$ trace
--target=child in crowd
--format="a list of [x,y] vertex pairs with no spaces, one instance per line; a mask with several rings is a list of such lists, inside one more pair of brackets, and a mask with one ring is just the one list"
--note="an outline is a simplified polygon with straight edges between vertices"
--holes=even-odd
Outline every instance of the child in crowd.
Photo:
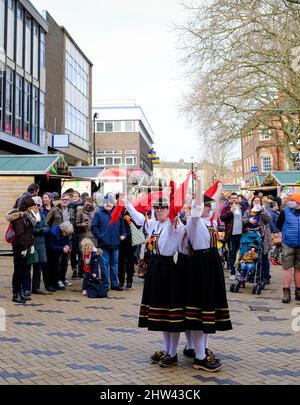
[[254,270],[255,266],[255,264],[258,260],[257,247],[255,244],[251,244],[249,248],[248,252],[245,253],[240,261],[240,268],[242,271],[242,279],[243,281],[247,281],[248,275],[250,273]]
[[82,257],[83,279],[83,289],[82,293],[85,297],[87,294],[87,283],[90,278],[99,279],[99,261],[98,256],[103,254],[101,249],[96,249],[94,242],[90,239],[84,238],[81,243],[80,248],[81,246]]

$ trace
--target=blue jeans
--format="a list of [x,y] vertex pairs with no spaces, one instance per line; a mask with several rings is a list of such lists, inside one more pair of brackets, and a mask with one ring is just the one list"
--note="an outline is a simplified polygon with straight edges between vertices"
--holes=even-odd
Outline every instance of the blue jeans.
[[118,272],[118,265],[119,249],[106,249],[104,250],[103,251],[103,255],[99,257],[100,266],[101,272],[101,277],[103,284],[106,289],[109,289],[109,278],[110,280],[111,287],[118,287],[119,285]]
[[[33,265],[33,276],[31,280],[31,266],[27,266],[25,274],[24,273],[23,279],[22,288],[24,292],[29,291],[36,291],[40,289],[40,285],[42,268],[41,264],[38,263]],[[32,289],[31,286],[31,282],[32,284]]]
[[266,254],[262,254],[262,271],[263,279],[266,280],[270,280],[271,278],[270,271],[270,267],[269,256],[267,252]]
[[236,257],[238,251],[240,246],[240,242],[242,235],[233,235],[229,238],[228,242],[229,256],[229,264],[231,271],[231,275],[235,275],[236,273],[235,265]]
[[240,268],[242,271],[242,278],[243,280],[247,280],[248,276],[249,273],[253,271],[255,267],[254,263],[241,263]]

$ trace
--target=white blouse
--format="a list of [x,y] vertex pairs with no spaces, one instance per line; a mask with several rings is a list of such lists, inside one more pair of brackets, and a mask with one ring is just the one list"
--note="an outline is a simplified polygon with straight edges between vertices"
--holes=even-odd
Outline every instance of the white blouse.
[[193,250],[197,250],[208,249],[210,248],[211,238],[210,234],[208,230],[207,226],[210,226],[210,222],[209,218],[203,218],[201,217],[203,210],[203,204],[199,205],[192,204],[191,215],[188,219],[186,227],[189,240],[190,240]]
[[145,216],[136,210],[130,202],[126,206],[127,211],[132,218],[135,223],[139,226],[144,226],[147,233],[147,240],[154,234],[160,234],[158,241],[158,245],[159,251],[161,256],[173,256],[177,253],[178,247],[178,228],[177,230],[174,222],[173,225],[169,219],[163,223],[158,222],[160,221],[150,219],[146,225]]
[[185,255],[189,255],[190,253],[190,243],[186,227],[181,221],[178,227],[178,251],[183,254]]

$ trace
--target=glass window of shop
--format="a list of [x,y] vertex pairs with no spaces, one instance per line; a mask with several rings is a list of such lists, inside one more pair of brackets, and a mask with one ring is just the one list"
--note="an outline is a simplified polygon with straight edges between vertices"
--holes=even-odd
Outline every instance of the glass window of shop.
[[3,76],[4,68],[2,64],[0,62],[0,131],[2,131],[3,121],[3,85],[4,81]]
[[15,93],[15,136],[21,138],[22,136],[22,98],[23,80],[21,76],[17,74],[16,76]]
[[23,27],[24,11],[22,7],[18,4],[17,9],[17,32],[16,53],[16,60],[17,64],[21,67],[23,67],[23,50],[24,48],[23,43],[24,45]]
[[5,2],[4,0],[0,0],[0,51],[3,51],[4,53],[4,30],[5,12]]
[[40,91],[40,102],[39,106],[40,112],[39,120],[40,132],[40,137],[39,142],[40,146],[46,146],[46,141],[45,122],[45,93],[42,91]]
[[42,31],[40,31],[40,66],[41,68],[45,68],[45,33]]
[[27,13],[25,16],[25,68],[26,72],[31,73],[31,28],[32,22],[30,17]]
[[31,105],[31,86],[29,82],[25,80],[24,89],[24,139],[28,141],[30,141],[30,125]]
[[32,129],[31,142],[35,144],[37,144],[38,138],[38,90],[37,88],[33,86],[32,93]]
[[14,60],[14,50],[15,34],[14,36],[15,30],[15,17],[14,13],[15,7],[15,1],[13,0],[8,0],[8,4],[7,25],[7,55],[10,59]]
[[35,23],[33,23],[33,76],[36,80],[37,79],[39,78],[38,74],[39,76],[39,29],[37,24]]
[[12,124],[13,104],[13,72],[11,69],[7,68],[6,75],[6,85],[5,116],[5,132],[12,134]]

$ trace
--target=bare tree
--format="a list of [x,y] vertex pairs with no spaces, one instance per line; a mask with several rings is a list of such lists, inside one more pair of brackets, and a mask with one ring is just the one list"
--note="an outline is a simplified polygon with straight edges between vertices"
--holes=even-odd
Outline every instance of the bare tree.
[[187,1],[184,6],[188,19],[182,27],[177,27],[180,33],[181,43],[185,53],[183,61],[191,81],[191,90],[187,98],[186,111],[192,113],[201,124],[202,132],[206,138],[213,139],[225,144],[250,134],[255,130],[263,127],[271,130],[289,152],[300,149],[300,8],[297,1],[279,0],[225,0]]

